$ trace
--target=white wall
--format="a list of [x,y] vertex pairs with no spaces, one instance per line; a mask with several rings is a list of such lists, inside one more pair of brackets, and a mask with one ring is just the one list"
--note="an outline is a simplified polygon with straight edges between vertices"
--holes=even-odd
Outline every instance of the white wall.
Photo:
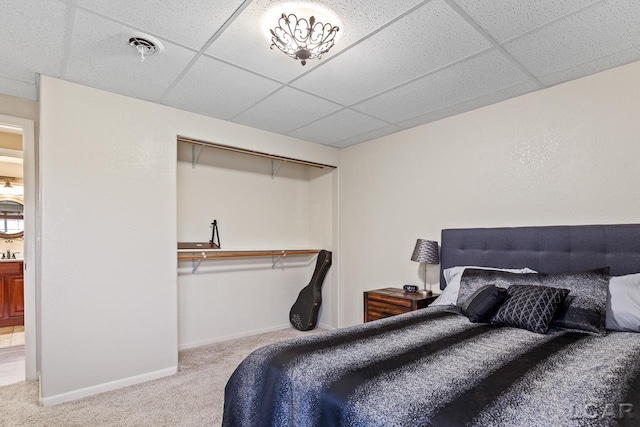
[[[638,222],[640,209],[640,167],[640,62],[618,68],[345,149],[341,151],[341,281],[343,326],[362,322],[362,291],[383,287],[422,283],[421,265],[409,260],[417,238],[440,240],[440,230],[444,228]],[[431,266],[428,276],[429,283],[438,283],[438,268]]]
[[[211,238],[210,224],[214,218],[218,221],[223,250],[321,248],[330,250],[333,245],[331,207],[334,196],[331,175],[338,172],[328,167],[321,170],[291,163],[283,163],[272,180],[271,160],[263,158],[215,149],[206,148],[201,152],[196,168],[192,167],[192,144],[178,143],[177,196],[178,241],[203,242]],[[260,258],[219,260],[203,260],[193,275],[191,261],[179,262],[179,347],[185,348],[257,333],[289,327],[289,310],[301,288],[309,282],[316,259],[315,255],[285,257],[273,268],[272,258]],[[320,317],[323,326],[332,326],[333,290],[329,282],[323,292],[327,297],[323,303],[324,312]]]
[[177,152],[176,136],[180,135],[327,164],[336,164],[338,152],[334,149],[74,84],[43,76],[40,89],[40,152],[42,235],[41,305],[41,397],[45,405],[60,402],[173,373],[177,365],[178,331],[177,268],[175,246],[177,239],[176,188]]

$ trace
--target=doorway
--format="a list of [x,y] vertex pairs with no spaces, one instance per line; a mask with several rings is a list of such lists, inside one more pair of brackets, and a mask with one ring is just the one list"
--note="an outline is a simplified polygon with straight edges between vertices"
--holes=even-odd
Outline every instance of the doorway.
[[0,294],[2,302],[0,306],[0,385],[27,379],[32,380],[37,379],[36,266],[36,182],[34,122],[29,120],[0,115]]

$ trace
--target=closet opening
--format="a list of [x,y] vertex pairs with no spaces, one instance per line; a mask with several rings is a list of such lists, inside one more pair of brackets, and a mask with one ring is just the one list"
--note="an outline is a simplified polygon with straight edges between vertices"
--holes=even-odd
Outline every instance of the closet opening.
[[[290,310],[302,288],[308,284],[314,272],[318,255],[322,249],[333,252],[334,263],[322,285],[322,304],[319,308],[318,327],[333,328],[338,324],[337,236],[338,230],[338,167],[321,163],[312,153],[278,153],[277,145],[265,143],[257,149],[229,145],[226,141],[211,143],[178,136],[176,180],[178,287],[178,340],[180,350],[265,332],[290,328]],[[210,247],[213,223],[219,227],[219,247]]]

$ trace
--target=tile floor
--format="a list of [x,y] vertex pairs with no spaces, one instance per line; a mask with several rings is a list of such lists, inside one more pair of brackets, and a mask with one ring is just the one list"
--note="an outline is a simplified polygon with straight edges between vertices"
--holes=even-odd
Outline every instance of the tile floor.
[[0,348],[2,348],[20,345],[24,345],[24,326],[10,326],[8,327],[0,327]]
[[0,386],[10,384],[24,380],[25,368],[24,343],[24,326],[14,326],[10,327],[0,327]]

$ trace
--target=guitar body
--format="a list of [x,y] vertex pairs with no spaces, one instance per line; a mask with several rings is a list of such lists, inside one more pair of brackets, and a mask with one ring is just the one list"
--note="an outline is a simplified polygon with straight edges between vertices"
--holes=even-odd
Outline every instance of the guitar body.
[[313,330],[316,326],[318,314],[322,301],[322,295],[321,291],[323,282],[332,263],[332,251],[321,250],[318,256],[316,266],[313,275],[309,284],[301,290],[296,301],[293,305],[290,311],[290,323],[297,329],[303,331]]

